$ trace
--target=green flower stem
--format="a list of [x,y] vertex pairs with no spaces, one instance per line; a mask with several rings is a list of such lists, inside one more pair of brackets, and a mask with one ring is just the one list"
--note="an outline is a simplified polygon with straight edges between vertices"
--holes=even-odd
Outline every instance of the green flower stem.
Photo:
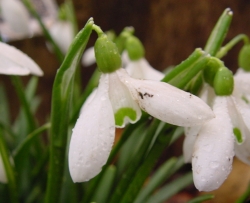
[[98,34],[98,37],[102,36],[104,33],[100,27],[94,24],[93,26],[93,30]]
[[148,117],[147,118],[147,114],[143,114],[141,119],[136,123],[132,125],[133,124],[128,125],[123,132],[121,136],[121,137],[117,143],[113,148],[110,154],[109,158],[107,162],[104,166],[100,174],[94,178],[91,182],[90,186],[87,189],[86,195],[84,197],[82,202],[85,203],[91,202],[90,201],[95,191],[95,188],[97,188],[99,183],[100,183],[102,177],[109,165],[113,160],[117,154],[120,149],[127,140],[129,137],[133,132],[133,131],[141,125],[144,125],[144,123]]
[[78,33],[78,27],[77,22],[76,15],[74,7],[73,2],[72,0],[65,0],[66,4],[66,11],[67,19],[71,22],[72,26],[73,24],[74,36]]
[[122,197],[129,186],[131,181],[133,180],[134,176],[136,173],[138,168],[142,162],[147,151],[153,138],[157,128],[158,128],[158,126],[161,121],[154,119],[147,130],[144,140],[138,152],[133,158],[127,170],[125,171],[124,172],[119,182],[115,187],[115,192],[114,190],[113,194],[110,199],[109,203],[114,203],[121,202],[121,197]]
[[9,196],[11,201],[11,203],[18,203],[18,196],[16,180],[14,169],[11,163],[10,162],[10,157],[8,151],[7,153],[7,148],[3,137],[2,130],[1,128],[0,131],[0,155],[2,158],[2,159],[4,166],[6,174],[8,181]]
[[197,48],[189,57],[178,65],[167,74],[162,80],[162,82],[164,82],[168,83],[172,80],[176,78],[179,80],[179,75],[191,67],[201,58],[203,58],[204,54],[204,51],[201,50],[203,49]]
[[220,50],[216,53],[216,57],[219,58],[221,58],[225,56],[229,50],[230,50],[237,44],[241,41],[245,42],[243,43],[245,44],[249,44],[249,40],[247,36],[247,35],[244,34],[240,34],[235,37],[229,42],[224,46],[220,48]]
[[205,51],[213,56],[215,56],[218,51],[220,48],[228,31],[229,27],[230,26],[233,14],[231,10],[228,8],[226,9],[225,9],[223,13],[217,22],[215,26],[210,35],[206,45],[204,49]]
[[31,13],[38,21],[42,29],[43,33],[45,37],[52,46],[53,48],[53,50],[57,57],[60,62],[62,62],[64,58],[64,55],[60,49],[51,36],[49,32],[43,22],[39,15],[34,8],[31,2],[29,1],[31,0],[22,0],[22,1],[27,8]]
[[86,24],[84,28],[79,32],[73,41],[71,46],[61,66],[57,72],[56,77],[54,81],[52,95],[51,119],[50,142],[50,156],[48,180],[46,190],[45,203],[52,203],[59,202],[62,185],[62,181],[64,176],[64,164],[68,133],[69,121],[69,114],[71,103],[73,88],[74,80],[74,76],[76,71],[77,65],[80,60],[87,43],[92,32],[92,27],[94,23],[92,17]]

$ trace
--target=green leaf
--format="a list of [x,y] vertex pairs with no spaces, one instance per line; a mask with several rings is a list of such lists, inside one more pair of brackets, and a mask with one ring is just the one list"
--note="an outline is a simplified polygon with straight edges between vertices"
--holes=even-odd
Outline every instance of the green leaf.
[[96,189],[94,196],[92,199],[92,201],[100,203],[104,203],[107,202],[107,198],[108,198],[110,191],[111,193],[111,188],[115,179],[116,170],[115,166],[112,165],[108,167],[103,176],[101,180],[101,181]]
[[175,180],[163,187],[156,193],[148,199],[149,200],[145,202],[148,203],[162,203],[168,199],[172,196],[177,193],[183,189],[187,186],[191,184],[193,180],[192,176],[192,172],[190,172]]
[[215,56],[219,50],[225,38],[232,20],[233,12],[230,10],[232,9],[226,8],[223,13],[217,22],[210,35],[206,45],[204,49],[205,51],[213,56]]
[[214,198],[214,195],[210,194],[207,194],[200,196],[188,201],[188,203],[200,203],[205,201],[210,200]]
[[50,161],[49,172],[46,195],[45,202],[47,203],[58,202],[60,195],[63,173],[65,155],[69,121],[69,110],[71,102],[73,89],[74,80],[74,76],[76,71],[77,65],[81,58],[83,52],[89,39],[89,37],[92,32],[92,27],[94,23],[92,18],[88,20],[85,26],[77,35],[73,41],[65,58],[60,68],[59,68],[54,82],[52,94],[51,121],[50,142],[51,142],[50,153]]

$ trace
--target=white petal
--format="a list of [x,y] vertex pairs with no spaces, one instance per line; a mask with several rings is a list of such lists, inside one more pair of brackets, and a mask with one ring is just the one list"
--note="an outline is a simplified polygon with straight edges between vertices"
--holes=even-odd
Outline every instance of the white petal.
[[212,105],[214,101],[215,95],[216,97],[214,90],[209,84],[205,83],[202,88],[201,92],[199,93],[199,97],[206,103],[210,106],[212,106]]
[[122,82],[129,88],[130,92],[133,97],[138,103],[141,108],[148,113],[154,117],[171,124],[181,126],[194,126],[203,124],[206,121],[214,117],[214,115],[210,107],[199,98],[189,93],[183,91],[166,83],[162,82],[145,80],[138,80],[131,78],[127,75],[125,70],[121,69],[117,71]]
[[0,182],[5,183],[7,183],[8,182],[5,170],[4,165],[1,154],[0,157]]
[[84,113],[84,109],[87,108],[85,107],[89,105],[89,102],[90,104],[95,97],[97,92],[97,88],[96,88],[94,89],[93,90],[84,103],[81,108],[80,113],[80,115],[83,111]]
[[183,144],[183,154],[185,163],[191,163],[193,151],[194,146],[196,138],[197,138],[198,133],[201,128],[201,126],[194,126],[192,127],[185,127],[184,130],[185,136]]
[[43,74],[42,70],[39,67],[31,58],[19,50],[14,47],[4,43],[0,42],[0,73],[5,74],[22,75],[26,75],[30,73],[38,76],[42,76]]
[[213,108],[214,112],[216,116],[215,118],[205,123],[202,127],[195,143],[193,156],[192,159],[193,175],[194,183],[197,189],[201,191],[211,191],[217,189],[224,181],[227,177],[230,172],[231,172],[233,156],[234,156],[234,138],[231,121],[229,117],[227,102],[227,97],[216,97]]
[[[248,134],[247,134],[243,143],[239,145],[236,141],[235,144],[235,153],[237,158],[239,159],[243,162],[249,165],[250,165],[250,146],[249,148],[250,144],[250,133],[248,130]],[[247,129],[246,130],[247,132]]]
[[133,61],[129,62],[127,66],[125,68],[129,75],[134,78],[138,79],[142,79],[160,81],[162,78],[163,80],[164,75],[163,73],[157,70],[150,66],[148,62],[143,58],[137,61]]
[[132,62],[131,61],[128,55],[128,53],[125,49],[125,51],[123,51],[121,55],[122,61],[122,66],[125,67],[129,64],[128,63]]
[[94,99],[88,105],[84,110],[80,116],[74,128],[70,143],[69,152],[69,168],[71,176],[74,182],[80,182],[87,181],[96,176],[100,172],[102,167],[106,162],[110,153],[113,144],[115,132],[114,120],[112,108],[111,104],[108,97],[108,74],[103,74],[100,80],[98,90]]
[[133,123],[137,122],[140,118],[141,116],[141,112],[140,108],[136,102],[132,98],[130,93],[127,88],[120,80],[116,72],[109,74],[110,82],[109,91],[109,95],[115,117],[116,127],[123,127],[128,123]]
[[52,37],[58,45],[60,49],[61,49],[63,53],[67,53],[68,49],[72,42],[74,37],[73,27],[70,22],[64,21],[56,21],[49,29],[49,31]]
[[95,63],[96,61],[95,56],[94,47],[89,47],[91,48],[86,49],[83,55],[82,60],[82,64],[85,66],[89,66]]
[[0,3],[1,10],[2,12],[2,16],[4,20],[10,27],[13,31],[17,33],[19,37],[26,37],[30,36],[29,19],[29,14],[27,10],[23,4],[20,1],[16,0],[1,0]]

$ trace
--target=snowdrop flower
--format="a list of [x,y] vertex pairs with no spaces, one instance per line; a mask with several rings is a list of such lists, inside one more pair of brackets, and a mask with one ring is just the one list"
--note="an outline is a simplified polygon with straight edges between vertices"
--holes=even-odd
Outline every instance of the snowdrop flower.
[[20,0],[1,0],[0,3],[1,11],[3,20],[5,21],[10,28],[19,38],[28,37],[31,35],[31,31],[29,25],[29,14],[27,10]]
[[43,72],[40,68],[32,59],[22,52],[14,47],[4,43],[0,42],[0,74],[13,75],[26,75],[31,74],[39,76],[43,76]]
[[[187,162],[192,162],[194,183],[197,189],[201,191],[211,191],[217,189],[222,184],[229,174],[232,168],[232,162],[234,154],[242,159],[247,159],[246,153],[243,153],[242,143],[246,142],[245,149],[249,139],[246,138],[250,136],[250,134],[248,122],[250,118],[250,110],[243,101],[243,100],[236,97],[232,94],[234,85],[232,73],[222,66],[216,74],[214,80],[214,86],[215,90],[207,84],[204,86],[200,96],[205,102],[211,106],[216,117],[202,125],[185,129],[186,136],[184,141],[183,148],[185,160]],[[224,87],[222,83],[227,83]]]
[[87,181],[97,175],[101,170],[102,166],[106,163],[114,141],[115,131],[115,127],[124,127],[127,122],[134,123],[141,117],[141,109],[153,116],[165,122],[181,126],[191,126],[200,125],[214,116],[210,108],[201,100],[197,97],[172,86],[166,83],[148,80],[140,80],[130,77],[124,69],[120,68],[121,64],[121,60],[116,47],[113,42],[109,41],[105,35],[100,35],[95,45],[95,51],[98,67],[103,73],[100,79],[96,93],[87,101],[80,115],[74,128],[70,143],[69,152],[69,168],[71,176],[74,182],[80,182]]

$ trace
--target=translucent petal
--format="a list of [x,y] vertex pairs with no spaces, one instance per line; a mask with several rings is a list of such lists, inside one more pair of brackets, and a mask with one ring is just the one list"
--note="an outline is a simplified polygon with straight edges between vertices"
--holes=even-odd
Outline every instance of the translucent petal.
[[108,75],[103,74],[100,80],[99,86],[95,97],[86,107],[78,119],[73,131],[70,143],[69,150],[69,168],[71,176],[74,182],[80,182],[87,181],[96,176],[100,172],[102,167],[106,162],[110,153],[114,141],[115,131],[115,125],[113,113],[111,104],[108,97]]
[[27,10],[23,4],[19,1],[15,0],[1,0],[0,3],[0,5],[2,13],[3,20],[8,24],[12,31],[13,30],[20,38],[23,37],[27,37],[31,35],[30,29],[29,26],[29,14]]
[[21,75],[26,75],[30,73],[38,76],[42,76],[43,74],[42,70],[39,67],[31,58],[19,50],[14,47],[4,43],[0,42],[0,73],[4,74]]
[[84,113],[84,109],[86,108],[86,105],[87,107],[89,103],[92,102],[92,101],[95,97],[97,92],[97,88],[95,88],[88,97],[82,106],[80,111],[80,115],[83,111]]
[[191,127],[185,127],[184,130],[185,136],[183,146],[183,154],[185,163],[191,163],[193,151],[195,141],[197,137],[198,133],[201,128],[201,126],[195,126]]
[[202,88],[201,93],[200,91],[199,97],[206,103],[210,106],[212,106],[215,96],[216,96],[214,91],[212,87],[209,84],[205,83]]
[[91,48],[86,49],[83,55],[82,60],[82,64],[85,66],[89,66],[95,63],[96,61],[95,56],[94,47],[89,47]]
[[249,165],[250,165],[250,146],[249,148],[250,144],[250,133],[247,128],[246,131],[248,131],[248,135],[247,133],[245,139],[243,143],[239,145],[236,141],[235,143],[235,151],[236,157],[240,159],[243,162]]
[[64,21],[56,21],[49,29],[49,31],[52,37],[58,45],[61,50],[63,53],[67,53],[68,49],[72,42],[74,37],[73,27],[70,22]]
[[1,155],[0,156],[0,182],[3,183],[7,183],[8,182],[5,170],[3,161]]
[[140,108],[137,103],[133,100],[129,91],[125,85],[121,82],[116,72],[109,74],[110,82],[109,91],[109,95],[115,117],[116,127],[123,127],[128,123],[134,123],[139,120],[141,116],[141,112]]
[[195,142],[194,151],[192,159],[193,177],[196,188],[201,191],[211,191],[216,189],[222,184],[229,174],[231,172],[234,153],[234,142],[233,127],[229,116],[227,102],[227,97],[216,97],[213,107],[213,110],[216,116],[215,118],[205,123],[202,127]]
[[127,66],[125,68],[127,72],[128,72],[131,77],[138,79],[142,79],[160,81],[162,78],[163,80],[164,75],[163,73],[157,70],[150,66],[148,62],[143,58],[137,61],[133,61],[129,62]]
[[171,124],[181,126],[194,126],[203,124],[206,121],[214,117],[214,115],[210,107],[199,98],[189,93],[185,92],[166,83],[155,81],[143,80],[139,80],[129,77],[125,70],[121,69],[117,71],[122,82],[128,87],[130,92],[132,96],[138,103],[141,108],[142,109],[154,117]]

